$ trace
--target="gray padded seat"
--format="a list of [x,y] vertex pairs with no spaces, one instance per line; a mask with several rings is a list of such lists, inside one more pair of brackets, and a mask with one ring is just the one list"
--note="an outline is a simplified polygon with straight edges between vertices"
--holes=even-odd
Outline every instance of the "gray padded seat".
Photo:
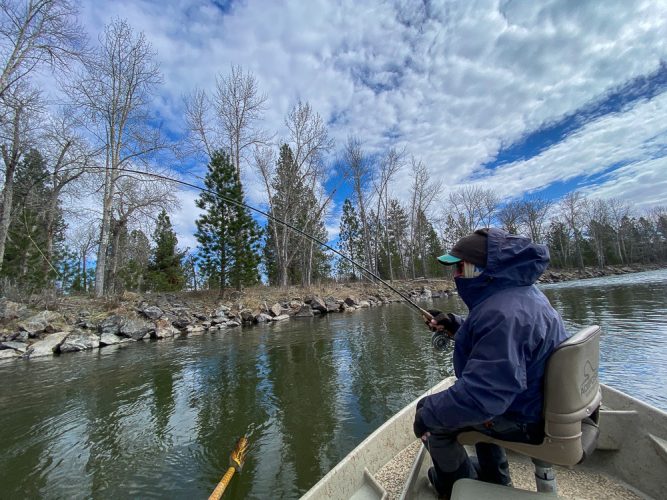
[[544,429],[545,435],[543,443],[535,445],[498,440],[475,431],[462,433],[457,437],[460,444],[472,445],[478,442],[486,442],[493,443],[543,462],[565,466],[573,466],[580,462],[594,450],[598,432],[597,424],[598,412],[601,400],[601,392],[598,378],[600,327],[591,326],[581,330],[558,346],[549,359],[545,372]]

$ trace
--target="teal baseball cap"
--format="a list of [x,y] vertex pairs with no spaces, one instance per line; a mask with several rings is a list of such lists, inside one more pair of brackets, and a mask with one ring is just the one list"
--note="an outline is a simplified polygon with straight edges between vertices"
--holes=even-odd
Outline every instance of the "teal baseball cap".
[[460,239],[454,246],[450,252],[437,258],[439,262],[445,265],[452,265],[464,260],[482,268],[486,267],[487,261],[487,250],[488,228],[478,230],[471,234]]

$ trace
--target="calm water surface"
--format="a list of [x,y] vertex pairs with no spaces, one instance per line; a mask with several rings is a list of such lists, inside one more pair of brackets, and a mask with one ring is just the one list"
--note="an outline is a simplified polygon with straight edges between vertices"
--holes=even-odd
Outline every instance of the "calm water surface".
[[[387,418],[452,371],[451,352],[435,352],[430,348],[429,335],[412,309],[401,303],[364,311],[235,330],[213,335],[133,344],[128,347],[62,356],[58,358],[0,365],[0,498],[206,498],[228,465],[228,457],[237,437],[250,428],[252,448],[242,474],[234,479],[224,498],[297,498]],[[603,325],[601,372],[602,381],[667,411],[667,270],[546,286],[544,290],[572,330],[595,323]],[[435,301],[432,306],[459,312],[466,310],[457,297]]]

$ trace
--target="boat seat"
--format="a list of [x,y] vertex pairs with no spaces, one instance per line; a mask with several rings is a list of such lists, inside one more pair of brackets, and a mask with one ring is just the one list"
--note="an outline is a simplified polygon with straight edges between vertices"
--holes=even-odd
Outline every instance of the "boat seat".
[[[536,481],[544,474],[552,474],[551,464],[571,467],[583,461],[595,448],[599,433],[598,424],[601,394],[598,376],[600,327],[595,325],[583,329],[559,345],[554,351],[547,362],[544,383],[545,390],[543,415],[544,419],[544,441],[539,444],[528,444],[498,440],[477,431],[463,432],[458,437],[458,441],[465,445],[473,445],[479,442],[495,443],[501,446],[532,458],[536,468]],[[538,483],[538,491],[555,491],[555,480],[550,486]]]
[[552,500],[559,497],[549,494],[506,487],[502,485],[492,484],[470,479],[460,479],[454,484],[450,500],[468,500],[472,499],[479,500]]

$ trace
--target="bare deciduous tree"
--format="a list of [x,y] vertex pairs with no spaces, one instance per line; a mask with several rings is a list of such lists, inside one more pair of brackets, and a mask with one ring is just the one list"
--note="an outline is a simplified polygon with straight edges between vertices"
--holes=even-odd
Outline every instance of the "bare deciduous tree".
[[[54,220],[58,205],[64,193],[86,174],[86,169],[93,161],[94,154],[83,137],[76,131],[73,116],[64,111],[48,119],[42,143],[50,176],[50,185],[49,198],[44,201],[46,209],[46,226],[47,238],[45,251],[46,261],[51,261],[53,254],[53,241],[55,233]],[[70,194],[78,198],[81,193],[77,191]]]
[[579,191],[574,191],[564,196],[560,203],[560,213],[570,232],[570,237],[574,242],[574,247],[577,264],[580,268],[584,268],[582,249],[582,243],[583,219],[586,201]]
[[518,234],[520,231],[520,223],[522,202],[513,200],[505,204],[498,212],[497,217],[502,229],[512,234]]
[[617,198],[612,198],[608,200],[610,222],[615,233],[615,250],[620,263],[625,263],[627,258],[626,241],[629,236],[624,229],[625,224],[624,223],[631,215],[631,210],[629,204]]
[[[379,249],[380,243],[384,244],[387,255],[391,255],[390,244],[389,220],[389,186],[393,178],[400,170],[404,166],[403,159],[405,151],[400,152],[391,147],[383,156],[380,160],[377,174],[373,183],[374,193],[376,197],[376,214],[375,233],[377,236],[374,241],[373,250],[373,258],[377,265]],[[394,273],[392,260],[390,257],[388,261],[390,281],[394,279]],[[379,234],[384,227],[384,235]]]
[[185,97],[186,111],[186,120],[190,133],[189,142],[195,151],[203,152],[210,159],[214,150],[222,150],[229,153],[235,166],[237,175],[240,179],[241,171],[241,162],[244,154],[253,147],[267,142],[266,134],[256,127],[262,117],[266,96],[259,93],[257,81],[250,72],[244,72],[241,66],[232,65],[229,75],[219,75],[216,79],[216,88],[212,97],[208,96],[204,90],[197,89]]
[[588,236],[594,251],[598,267],[603,267],[606,263],[605,249],[606,241],[610,235],[609,232],[610,227],[609,222],[608,206],[605,200],[597,199],[593,199],[584,204],[585,220],[585,225],[587,230]]
[[446,214],[450,224],[449,232],[453,231],[453,241],[471,233],[475,230],[481,227],[490,227],[500,201],[494,191],[472,186],[467,186],[457,191],[450,193],[446,210]]
[[365,265],[373,272],[377,271],[372,257],[370,241],[370,230],[367,209],[367,190],[373,179],[373,172],[369,160],[363,152],[359,138],[349,136],[342,155],[342,161],[345,177],[351,180],[356,199],[362,230],[362,236],[364,248],[364,257]]
[[157,181],[149,177],[142,178],[132,175],[119,178],[113,206],[113,222],[111,234],[111,242],[110,263],[107,274],[113,279],[109,281],[107,291],[114,294],[116,282],[113,278],[117,276],[119,267],[125,260],[120,243],[121,237],[132,229],[144,229],[144,233],[151,233],[146,228],[154,218],[154,214],[161,210],[170,211],[178,206],[178,201],[174,193],[172,184],[164,181]]
[[552,206],[552,202],[542,197],[536,196],[532,196],[522,201],[520,205],[520,215],[519,220],[533,241],[537,243],[544,243],[545,235],[545,230],[550,210]]
[[0,63],[2,70],[0,77],[0,98],[3,98],[7,91],[31,73],[39,64],[46,63],[52,66],[67,66],[72,57],[77,57],[82,53],[85,43],[85,35],[81,27],[75,22],[76,12],[75,3],[65,0],[0,0]]
[[142,33],[136,34],[125,20],[116,19],[107,25],[99,47],[94,57],[86,62],[84,75],[70,87],[70,93],[84,112],[85,124],[104,154],[105,173],[101,232],[97,258],[95,292],[97,296],[102,296],[105,288],[104,283],[107,266],[107,252],[109,243],[113,202],[115,198],[120,169],[131,162],[137,162],[163,147],[160,131],[152,126],[149,112],[152,95],[161,78],[158,67],[154,60],[154,52]]
[[413,182],[411,187],[410,218],[410,263],[413,278],[416,278],[416,270],[415,266],[416,258],[418,255],[422,264],[422,269],[426,268],[425,260],[426,254],[424,247],[425,242],[421,236],[425,229],[420,226],[422,218],[418,214],[428,214],[430,208],[435,198],[441,190],[442,186],[442,180],[431,180],[430,174],[426,166],[419,160],[412,156],[411,161],[411,166],[413,177]]
[[79,261],[79,270],[81,278],[81,289],[84,293],[88,291],[87,271],[88,255],[98,243],[99,231],[97,224],[91,221],[80,225],[74,230],[69,238],[71,244],[76,251]]

